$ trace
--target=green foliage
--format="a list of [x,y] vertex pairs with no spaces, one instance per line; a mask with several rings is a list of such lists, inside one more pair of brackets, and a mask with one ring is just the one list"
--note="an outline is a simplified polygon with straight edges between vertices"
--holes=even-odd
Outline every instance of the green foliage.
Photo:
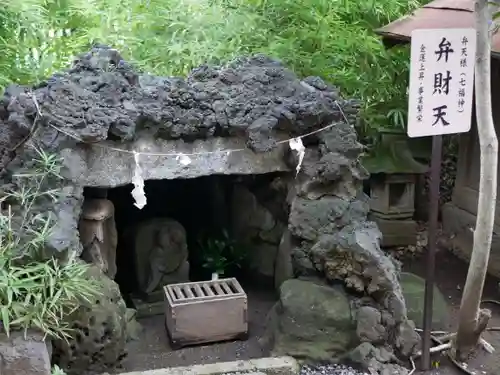
[[136,0],[7,0],[0,11],[0,87],[10,82],[33,83],[66,66],[76,54],[86,50],[94,41],[108,44],[120,50],[126,58],[147,72],[164,75],[184,75],[192,68],[205,62],[216,63],[226,61],[236,56],[261,52],[281,59],[301,76],[317,75],[338,86],[348,95],[360,98],[364,103],[363,130],[377,129],[381,126],[401,127],[405,123],[407,75],[409,55],[407,47],[387,51],[373,30],[411,11],[427,0]]
[[216,272],[220,275],[224,275],[224,273],[228,267],[234,266],[238,268],[242,268],[247,257],[247,253],[243,247],[238,245],[233,239],[231,239],[227,231],[223,229],[222,234],[219,238],[207,238],[199,242],[203,262],[202,266],[208,269],[212,272]]
[[54,225],[54,220],[50,212],[38,210],[49,201],[56,203],[59,195],[57,190],[47,188],[62,178],[59,173],[59,159],[42,151],[37,150],[38,157],[33,159],[28,173],[13,175],[15,183],[13,189],[2,193],[0,200],[3,208],[0,213],[0,330],[9,335],[12,330],[35,328],[52,337],[63,338],[69,337],[70,331],[67,318],[84,302],[91,303],[99,291],[98,285],[86,276],[87,265],[80,263],[72,257],[67,260],[59,260],[53,257],[47,257],[44,250]]
[[66,372],[59,367],[60,366],[54,365],[53,369],[52,367],[51,375],[66,375]]
[[259,13],[272,22],[269,34],[275,36],[262,51],[280,57],[295,71],[303,76],[316,75],[340,87],[346,95],[358,97],[363,100],[363,122],[359,126],[364,136],[371,136],[372,130],[376,131],[381,127],[403,127],[406,122],[406,117],[409,56],[408,46],[387,50],[374,30],[404,15],[425,1],[415,0],[317,0],[313,1],[301,0],[248,0],[259,7]]

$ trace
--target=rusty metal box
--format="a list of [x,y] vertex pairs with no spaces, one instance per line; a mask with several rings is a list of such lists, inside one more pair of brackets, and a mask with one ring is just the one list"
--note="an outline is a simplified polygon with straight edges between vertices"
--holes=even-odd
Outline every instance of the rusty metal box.
[[172,284],[164,286],[165,302],[165,319],[166,329],[174,349],[184,346],[235,339],[244,339],[248,338],[247,296],[235,277],[209,281]]

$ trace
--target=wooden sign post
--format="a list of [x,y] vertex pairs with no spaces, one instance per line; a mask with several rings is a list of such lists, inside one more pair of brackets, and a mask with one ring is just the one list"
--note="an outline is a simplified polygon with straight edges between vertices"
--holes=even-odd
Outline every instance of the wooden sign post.
[[411,59],[407,134],[411,138],[433,136],[430,176],[429,218],[427,260],[422,351],[422,370],[430,370],[430,356],[433,295],[435,272],[435,260],[438,220],[440,180],[442,152],[442,135],[469,132],[471,124],[476,38],[476,31],[470,27],[462,29],[420,29],[412,31],[411,42]]

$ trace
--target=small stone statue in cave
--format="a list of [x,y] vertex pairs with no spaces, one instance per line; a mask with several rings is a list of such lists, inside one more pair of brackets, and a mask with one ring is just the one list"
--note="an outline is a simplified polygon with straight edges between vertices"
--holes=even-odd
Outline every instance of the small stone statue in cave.
[[148,295],[168,284],[189,281],[189,273],[188,250],[185,229],[181,224],[174,220],[166,218],[155,218],[139,224],[135,232],[136,236],[134,249],[136,269],[140,292],[144,293]]
[[114,279],[117,270],[116,265],[117,231],[114,218],[114,206],[112,202],[106,199],[89,199],[85,198],[79,223],[79,228],[80,240],[83,246],[83,251],[81,257],[85,262],[96,264],[109,278]]

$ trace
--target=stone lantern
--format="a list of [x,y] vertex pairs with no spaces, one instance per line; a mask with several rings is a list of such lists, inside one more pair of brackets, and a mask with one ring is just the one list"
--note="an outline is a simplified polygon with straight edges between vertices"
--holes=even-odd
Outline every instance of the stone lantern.
[[375,147],[362,161],[366,169],[370,172],[369,189],[371,213],[372,218],[378,225],[383,235],[382,246],[403,246],[416,244],[417,225],[413,218],[415,210],[415,188],[418,175],[426,172],[428,168],[414,159],[408,144],[406,134],[394,131],[382,131]]
[[370,203],[372,213],[376,216],[388,219],[405,219],[413,217],[415,209],[414,206],[416,177],[414,174],[398,173],[396,174],[378,173],[373,175],[370,185]]

